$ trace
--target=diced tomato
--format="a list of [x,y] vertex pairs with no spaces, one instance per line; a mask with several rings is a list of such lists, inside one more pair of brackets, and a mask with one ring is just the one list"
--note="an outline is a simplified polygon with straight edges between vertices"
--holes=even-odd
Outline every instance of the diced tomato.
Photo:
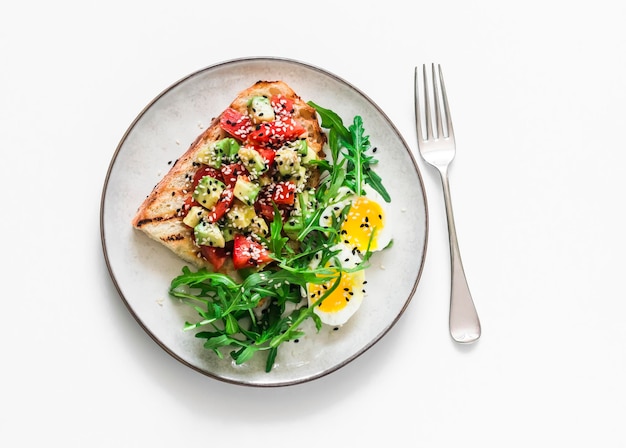
[[272,261],[268,251],[259,243],[246,236],[237,233],[234,238],[233,253],[233,264],[235,269],[257,267]]
[[234,109],[231,108],[227,108],[220,117],[220,127],[232,136],[240,140],[245,140],[251,129],[252,123],[249,116],[240,113]]
[[210,211],[208,217],[208,221],[212,223],[219,221],[230,209],[234,200],[233,188],[225,188],[222,192],[218,201],[214,207]]
[[275,95],[271,97],[270,102],[273,108],[276,115],[283,116],[292,116],[294,113],[294,100],[286,97],[282,95]]
[[[255,204],[255,210],[258,215],[265,219],[268,225],[274,220],[274,216],[275,210],[273,205],[265,204],[259,203],[261,204]],[[288,216],[288,210],[284,207],[277,206],[278,212],[282,221],[285,222]]]
[[295,139],[304,133],[306,129],[291,117],[283,117],[277,120],[260,124],[254,127],[247,137],[248,142],[258,146],[278,146],[284,143]]
[[278,182],[273,186],[271,194],[271,200],[278,205],[293,205],[295,200],[296,187],[295,183],[291,182]]
[[234,187],[235,184],[239,175],[247,173],[247,171],[242,164],[238,162],[226,165],[222,165],[221,170],[222,180],[227,187]]
[[193,185],[192,187],[194,190],[198,183],[203,177],[208,176],[218,180],[223,181],[223,177],[221,171],[211,167],[203,165],[198,170],[194,176]]
[[[288,182],[280,182],[277,184],[273,184],[263,187],[254,205],[257,214],[265,219],[268,223],[274,221],[274,206],[275,204],[284,222],[295,201],[295,184]],[[277,188],[278,184],[281,186]]]
[[257,201],[254,206],[257,214],[263,218],[268,222],[272,222],[274,218],[274,207],[269,203]]
[[268,168],[271,168],[274,161],[276,155],[276,151],[274,149],[261,147],[254,147],[254,148],[262,157],[265,161]]
[[221,269],[225,262],[228,257],[228,251],[224,248],[219,248],[207,246],[200,246],[200,251],[202,256],[212,264],[215,271]]

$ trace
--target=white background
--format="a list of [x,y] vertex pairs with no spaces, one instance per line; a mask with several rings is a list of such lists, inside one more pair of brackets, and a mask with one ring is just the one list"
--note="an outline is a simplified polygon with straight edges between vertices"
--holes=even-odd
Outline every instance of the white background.
[[[615,1],[459,1],[399,2],[324,1],[310,2],[107,1],[5,2],[0,8],[0,185],[3,196],[0,332],[0,445],[5,446],[261,446],[417,446],[430,447],[625,446],[626,294],[623,288],[625,153],[626,4]],[[418,158],[429,202],[430,230],[426,263],[418,289],[407,311],[392,331],[368,352],[334,374],[302,385],[265,389],[231,385],[205,377],[179,363],[154,343],[129,314],[108,276],[99,238],[100,197],[109,162],[127,127],[148,102],[173,82],[205,66],[244,56],[271,56],[297,59],[329,70],[363,90],[386,112],[415,151],[412,73],[416,64],[435,62],[443,64],[459,150],[450,174],[457,227],[465,268],[483,326],[482,340],[471,346],[454,345],[447,332],[449,262],[444,210],[438,175]]]

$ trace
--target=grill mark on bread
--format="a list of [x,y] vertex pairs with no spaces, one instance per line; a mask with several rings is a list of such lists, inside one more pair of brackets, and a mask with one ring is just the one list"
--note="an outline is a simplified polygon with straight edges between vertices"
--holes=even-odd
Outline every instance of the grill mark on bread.
[[175,216],[157,216],[155,217],[142,219],[137,222],[136,227],[139,228],[145,225],[154,223],[167,222],[177,217]]
[[166,242],[170,242],[184,240],[185,238],[185,236],[179,233],[177,234],[169,235],[166,237],[161,237],[161,241],[162,240]]

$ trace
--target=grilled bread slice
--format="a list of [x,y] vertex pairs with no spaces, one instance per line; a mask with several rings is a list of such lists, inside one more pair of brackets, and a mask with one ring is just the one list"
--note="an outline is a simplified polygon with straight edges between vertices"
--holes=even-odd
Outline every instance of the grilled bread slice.
[[[193,230],[183,222],[185,204],[192,200],[192,182],[196,173],[200,167],[196,159],[199,151],[208,145],[230,136],[219,123],[226,110],[233,109],[242,114],[249,114],[249,103],[252,98],[263,96],[269,98],[279,94],[293,102],[293,110],[289,111],[293,119],[306,130],[299,138],[306,138],[308,148],[323,158],[322,152],[327,136],[322,132],[315,110],[304,101],[283,81],[260,81],[240,92],[228,108],[212,121],[209,127],[192,143],[188,149],[175,163],[170,170],[154,188],[139,207],[132,221],[133,226],[154,240],[164,245],[186,262],[200,268],[204,267],[214,269],[213,265],[203,256],[199,246],[194,241]],[[316,186],[319,179],[314,168],[307,179],[307,186]],[[219,271],[232,272],[232,263],[227,263]]]

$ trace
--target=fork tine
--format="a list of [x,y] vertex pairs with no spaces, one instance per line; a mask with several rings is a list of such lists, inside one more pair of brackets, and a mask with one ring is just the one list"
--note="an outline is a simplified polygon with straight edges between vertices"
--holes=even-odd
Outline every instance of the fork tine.
[[[443,75],[440,64],[431,63],[431,77],[428,76],[426,64],[422,64],[423,98],[423,106],[420,105],[419,69],[415,66],[415,104],[417,131],[418,141],[427,141],[433,139],[436,129],[436,139],[449,138],[454,139],[454,135],[451,117]],[[424,114],[424,123],[422,123],[422,110]],[[432,116],[433,109],[435,115],[434,120]]]
[[424,63],[422,67],[424,86],[423,84],[424,96],[424,107],[426,126],[426,135],[428,141],[432,138],[432,122],[430,108],[429,93],[428,88],[426,66]]
[[454,140],[454,133],[451,116],[449,108],[445,86],[442,70],[440,65],[438,65],[439,76],[439,80],[441,87],[442,96],[444,109],[445,117],[447,128],[447,137]]
[[419,82],[419,70],[417,66],[415,67],[414,80],[415,107],[416,127],[417,133],[418,143],[420,143],[424,140],[423,136],[421,115],[420,110],[420,105]]
[[[434,62],[431,66],[431,70],[432,74],[431,79],[432,81],[433,99],[435,113],[435,117],[437,133],[437,137],[438,139],[443,137],[442,124],[442,120],[440,106],[440,99],[438,85],[437,76]],[[438,68],[440,69],[440,65]]]

